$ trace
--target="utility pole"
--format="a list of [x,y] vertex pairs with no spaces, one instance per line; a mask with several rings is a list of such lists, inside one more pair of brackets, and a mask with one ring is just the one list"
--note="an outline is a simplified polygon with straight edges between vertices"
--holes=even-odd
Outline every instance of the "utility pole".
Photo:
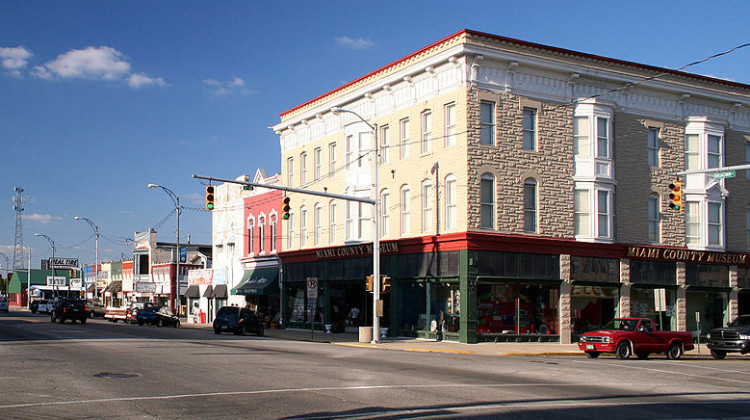
[[13,263],[13,270],[23,268],[24,262],[23,229],[22,226],[22,213],[24,210],[23,204],[25,200],[22,194],[24,191],[23,187],[15,187],[16,196],[14,200],[15,204],[13,208],[16,212],[15,233]]

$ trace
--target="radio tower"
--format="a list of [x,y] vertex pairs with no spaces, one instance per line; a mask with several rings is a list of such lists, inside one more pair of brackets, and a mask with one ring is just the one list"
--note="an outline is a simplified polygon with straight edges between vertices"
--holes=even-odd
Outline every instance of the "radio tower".
[[24,210],[23,204],[25,200],[22,195],[24,189],[21,187],[15,187],[16,196],[14,199],[14,204],[13,208],[16,212],[15,233],[15,238],[13,260],[13,270],[23,268],[24,260],[23,230],[22,227],[22,213]]

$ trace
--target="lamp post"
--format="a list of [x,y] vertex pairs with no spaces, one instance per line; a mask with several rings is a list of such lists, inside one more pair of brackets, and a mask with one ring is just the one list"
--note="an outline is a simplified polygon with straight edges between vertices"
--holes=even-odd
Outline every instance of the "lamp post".
[[100,235],[98,226],[93,223],[90,219],[83,217],[75,216],[75,221],[81,220],[85,221],[94,229],[95,237],[95,263],[93,272],[94,282],[94,294],[93,296],[95,301],[98,301],[98,240]]
[[342,113],[349,113],[355,116],[372,130],[374,142],[373,171],[373,198],[374,202],[373,217],[374,226],[373,243],[373,317],[372,321],[373,327],[373,332],[372,343],[378,343],[380,335],[380,322],[377,310],[380,299],[380,210],[379,187],[379,147],[377,135],[377,124],[372,124],[356,112],[339,107],[335,107],[330,110],[335,115]]
[[54,289],[56,293],[56,297],[59,297],[59,290],[57,286],[56,276],[54,260],[55,260],[55,253],[56,249],[54,241],[48,236],[44,234],[36,233],[35,236],[39,237],[43,237],[51,244],[52,250],[51,269],[52,267],[52,280]]
[[174,301],[174,309],[179,318],[179,306],[180,302],[179,289],[180,265],[180,216],[181,212],[180,199],[177,195],[168,188],[157,184],[148,184],[148,188],[152,189],[156,188],[160,188],[166,192],[174,203],[176,210],[177,225],[176,236],[176,251],[175,255],[176,259],[176,273],[175,278]]

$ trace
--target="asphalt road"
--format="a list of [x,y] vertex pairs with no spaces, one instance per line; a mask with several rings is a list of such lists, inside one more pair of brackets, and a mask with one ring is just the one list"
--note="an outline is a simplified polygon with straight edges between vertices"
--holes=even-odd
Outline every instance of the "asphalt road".
[[279,418],[283,419],[436,418],[590,419],[678,419],[745,418],[750,415],[750,357],[719,361],[707,359],[671,361],[661,358],[620,361],[608,356],[593,360],[581,357],[493,357],[463,354],[409,352],[341,346],[333,344],[292,341],[250,336],[216,335],[204,329],[143,327],[95,320],[84,324],[52,324],[46,316],[13,311],[0,315],[0,419],[109,418],[146,419]]

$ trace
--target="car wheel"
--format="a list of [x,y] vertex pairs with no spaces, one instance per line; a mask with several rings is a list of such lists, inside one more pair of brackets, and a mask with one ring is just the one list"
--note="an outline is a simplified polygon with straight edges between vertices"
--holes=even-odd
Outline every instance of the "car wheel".
[[649,355],[649,353],[645,352],[640,352],[636,354],[636,355],[639,360],[643,360],[648,359]]
[[719,360],[725,359],[725,358],[727,354],[725,351],[715,350],[711,350],[710,352],[712,357]]
[[630,346],[628,342],[621,342],[617,347],[615,352],[616,358],[621,360],[628,359],[631,355],[631,350]]
[[87,320],[88,319],[84,317],[80,319],[81,324],[86,324]]
[[683,354],[683,349],[681,343],[675,343],[671,344],[667,352],[667,358],[673,360],[677,360],[681,358]]
[[243,335],[243,337],[246,333],[246,330],[244,326],[245,325],[239,325],[235,331],[235,334],[238,335]]
[[221,330],[219,329],[214,328],[214,333],[218,335],[219,334],[221,333]]
[[591,351],[586,351],[586,356],[589,358],[594,359],[598,358],[600,354],[599,352]]
[[259,324],[257,334],[257,336],[261,337],[264,336],[264,328],[263,324]]
[[160,319],[158,319],[156,323],[157,328],[158,327],[162,327],[163,325],[163,321]]

